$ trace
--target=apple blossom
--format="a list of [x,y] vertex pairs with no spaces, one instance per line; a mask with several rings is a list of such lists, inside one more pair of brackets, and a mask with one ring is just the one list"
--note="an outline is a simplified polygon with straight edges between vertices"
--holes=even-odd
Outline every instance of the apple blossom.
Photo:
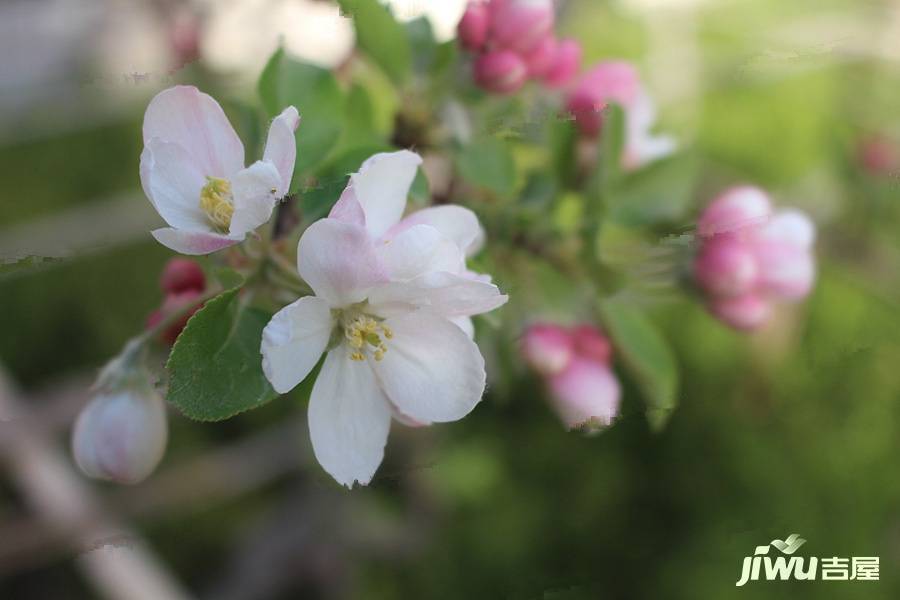
[[806,296],[812,288],[815,277],[815,266],[812,251],[815,235],[814,225],[805,214],[796,210],[784,210],[773,213],[768,196],[760,189],[748,186],[742,186],[728,190],[707,207],[698,222],[698,238],[701,244],[694,266],[694,277],[707,294],[711,312],[727,324],[737,329],[752,330],[764,324],[769,319],[774,301],[796,301]]
[[165,403],[160,395],[144,380],[119,389],[101,393],[86,406],[77,419],[73,432],[72,443],[73,454],[80,469],[90,477],[124,483],[137,483],[146,478],[155,468],[163,456],[167,440],[167,427]]
[[312,224],[303,234],[298,245],[298,272],[316,294],[301,298],[276,313],[263,332],[261,347],[263,371],[277,392],[286,393],[306,378],[324,352],[326,356],[311,394],[308,423],[314,452],[322,467],[343,485],[368,484],[381,461],[392,418],[417,425],[458,420],[470,412],[479,401],[485,388],[484,360],[472,339],[471,317],[504,305],[507,299],[486,277],[466,270],[465,258],[478,250],[483,236],[475,215],[463,207],[448,205],[424,209],[402,219],[408,192],[421,159],[410,151],[373,155],[350,179],[350,183],[328,217]]
[[288,107],[272,121],[262,159],[245,168],[243,145],[217,102],[193,86],[176,86],[158,93],[150,103],[145,114],[143,129],[144,149],[141,156],[140,176],[145,193],[169,227],[151,232],[158,241],[171,249],[184,254],[206,254],[243,241],[247,234],[269,219],[277,200],[288,193],[296,155],[294,132],[300,122],[296,108]]

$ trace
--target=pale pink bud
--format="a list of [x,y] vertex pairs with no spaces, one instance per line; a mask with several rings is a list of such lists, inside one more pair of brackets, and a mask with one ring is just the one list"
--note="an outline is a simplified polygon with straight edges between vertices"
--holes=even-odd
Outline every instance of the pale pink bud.
[[161,396],[148,385],[142,384],[136,387],[102,394],[93,399],[82,411],[75,424],[72,441],[73,454],[80,469],[88,476],[128,484],[140,482],[154,470],[162,458],[167,440],[167,425],[165,405]]
[[458,37],[463,47],[471,51],[478,51],[484,46],[487,40],[490,20],[487,7],[481,2],[472,2],[468,6],[458,26],[457,31]]
[[602,112],[610,102],[615,103],[628,110],[636,100],[641,87],[637,72],[631,64],[621,61],[611,61],[598,64],[585,74],[569,95],[566,104],[567,111],[572,114],[581,133],[588,137],[598,136],[602,126]]
[[621,392],[619,383],[612,371],[607,365],[590,360],[575,357],[566,369],[550,378],[551,401],[554,408],[567,428],[608,426],[618,416]]
[[557,43],[552,35],[548,35],[539,42],[525,57],[529,77],[536,79],[544,76],[553,65],[556,55],[556,49]]
[[808,295],[813,285],[815,274],[814,260],[811,252],[804,247],[788,243],[769,242],[756,245],[755,251],[759,266],[759,282],[761,289],[773,295],[786,300],[798,300]]
[[714,299],[710,305],[710,309],[720,320],[734,328],[741,330],[753,330],[763,325],[769,318],[771,314],[771,303],[759,295],[753,294],[746,294],[738,297],[722,297]]
[[493,39],[499,47],[508,48],[518,52],[527,53],[533,50],[545,36],[551,34],[554,23],[553,0],[493,0],[490,5],[490,28]]
[[565,328],[551,324],[538,324],[528,327],[523,337],[522,350],[525,359],[534,370],[543,375],[552,375],[563,371],[570,363],[573,353],[572,340],[570,334]]
[[767,194],[758,188],[749,186],[742,186],[729,189],[715,200],[705,209],[698,222],[697,232],[700,236],[707,237],[727,233],[735,233],[745,229],[764,224],[769,218],[771,214],[771,205]]
[[582,47],[577,41],[570,39],[565,39],[557,42],[551,64],[543,75],[543,84],[551,88],[563,88],[569,85],[575,77],[580,67],[582,56]]
[[514,52],[506,50],[499,50],[480,55],[476,60],[474,66],[474,74],[476,83],[485,90],[499,94],[506,94],[513,93],[522,87],[527,78],[527,68],[522,58]]
[[606,364],[610,361],[612,353],[612,347],[607,337],[595,327],[588,325],[581,325],[574,328],[571,334],[573,342],[573,346],[577,355],[583,358]]
[[751,247],[745,242],[731,236],[718,236],[704,242],[694,266],[695,276],[699,284],[710,294],[722,296],[740,296],[750,291],[755,284],[758,273],[756,258]]
[[178,293],[190,290],[201,292],[205,289],[206,282],[204,273],[199,264],[192,260],[183,258],[173,258],[168,261],[165,266],[160,277],[160,287],[164,292],[173,293]]

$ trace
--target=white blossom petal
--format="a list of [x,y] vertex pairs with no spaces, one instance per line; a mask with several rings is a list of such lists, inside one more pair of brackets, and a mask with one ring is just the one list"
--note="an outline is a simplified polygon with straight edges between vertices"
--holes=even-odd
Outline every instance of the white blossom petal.
[[362,227],[366,227],[366,219],[362,207],[357,199],[354,191],[352,185],[348,185],[329,213],[328,217],[347,223]]
[[377,243],[376,251],[392,281],[409,280],[432,271],[462,272],[465,266],[465,258],[460,248],[451,240],[430,225],[415,225],[402,232],[392,239]]
[[328,303],[312,295],[300,299],[278,311],[272,318],[263,330],[261,348],[263,371],[275,390],[280,393],[287,393],[306,378],[325,350],[329,340],[333,326],[333,321]]
[[430,272],[407,282],[389,282],[373,288],[369,293],[369,302],[375,312],[383,316],[399,314],[418,308],[427,308],[433,312],[445,317],[473,316],[494,310],[508,301],[508,296],[502,295],[495,285],[465,276],[446,272]]
[[348,348],[343,344],[328,352],[312,391],[308,412],[308,422],[313,449],[318,462],[340,484],[351,488],[354,482],[368,484],[382,460],[390,427],[391,411],[388,401],[376,382],[372,369],[364,362],[351,361]]
[[351,176],[351,181],[356,197],[365,213],[367,229],[374,238],[379,238],[391,227],[400,221],[404,211],[408,194],[419,165],[423,162],[418,155],[409,151],[403,150],[397,152],[376,154],[364,162],[359,171]]
[[455,242],[466,256],[472,256],[478,252],[483,244],[484,238],[484,232],[479,223],[477,216],[470,209],[457,205],[443,205],[423,209],[415,212],[406,217],[388,233],[388,237],[393,237],[408,228],[418,224],[430,225]]
[[152,139],[156,138],[182,146],[203,175],[227,179],[244,167],[244,148],[239,138],[218,103],[211,97],[192,86],[175,86],[159,93],[151,101],[146,111],[143,126],[143,137],[145,145]]
[[316,295],[326,300],[333,307],[342,307],[364,300],[372,287],[386,280],[383,269],[377,260],[372,242],[366,229],[334,219],[326,218],[313,223],[303,234],[298,245],[298,272],[314,291]]
[[263,160],[272,163],[276,168],[280,176],[276,189],[278,198],[285,196],[289,191],[296,158],[296,144],[295,133],[300,121],[299,113],[295,107],[289,106],[282,111],[272,122],[270,126],[263,156]]
[[453,323],[463,330],[470,339],[474,339],[475,330],[474,328],[474,324],[471,318],[463,316],[465,317],[455,317],[448,319]]
[[162,228],[152,231],[153,237],[161,244],[179,253],[189,255],[202,255],[211,253],[241,242],[242,240],[210,232],[198,232],[181,230],[173,228]]
[[179,145],[154,138],[148,142],[141,156],[141,175],[142,185],[149,199],[164,220],[172,227],[194,231],[212,231],[211,224],[200,206],[200,193],[206,182],[205,176],[190,159],[185,149]]
[[416,421],[425,423],[455,421],[469,413],[480,400],[484,391],[486,378],[483,358],[474,342],[456,325],[442,317],[422,311],[386,319],[385,323],[393,333],[382,360],[368,359],[383,389],[392,403],[404,414]]
[[238,172],[231,181],[234,207],[234,211],[231,220],[229,233],[231,237],[244,237],[246,233],[255,229],[269,220],[272,214],[273,209],[279,197],[278,189],[280,185],[281,178],[277,169],[271,162],[263,161],[258,161],[249,167]]

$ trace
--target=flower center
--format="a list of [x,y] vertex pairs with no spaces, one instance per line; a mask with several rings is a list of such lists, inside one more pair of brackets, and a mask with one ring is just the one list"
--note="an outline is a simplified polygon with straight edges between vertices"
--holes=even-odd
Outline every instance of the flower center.
[[390,328],[369,315],[361,314],[346,320],[342,323],[345,338],[351,349],[350,359],[356,361],[364,361],[367,352],[371,352],[376,361],[382,360],[387,350],[385,340],[392,340],[393,334]]
[[216,177],[206,176],[207,183],[200,192],[200,206],[216,229],[222,232],[228,232],[234,210],[231,184],[228,180]]

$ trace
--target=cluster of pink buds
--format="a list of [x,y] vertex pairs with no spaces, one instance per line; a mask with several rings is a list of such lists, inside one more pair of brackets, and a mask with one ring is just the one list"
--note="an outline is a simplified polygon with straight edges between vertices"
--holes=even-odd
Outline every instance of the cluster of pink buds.
[[697,282],[706,294],[711,312],[728,325],[741,330],[752,330],[761,326],[769,319],[774,301],[797,301],[809,294],[815,279],[815,265],[812,251],[815,235],[815,226],[803,212],[788,209],[774,213],[766,192],[754,187],[737,187],[726,191],[707,207],[698,222],[699,251],[694,264],[694,274]]
[[554,9],[552,0],[475,0],[469,4],[458,26],[458,37],[463,47],[476,54],[474,65],[474,77],[477,84],[488,92],[499,94],[510,94],[516,92],[529,80],[535,80],[550,88],[561,88],[567,86],[578,72],[582,53],[580,45],[572,39],[557,39],[554,33]]
[[185,311],[183,316],[175,321],[160,334],[160,340],[169,345],[173,344],[191,316],[202,306],[200,299],[206,287],[205,276],[200,266],[192,260],[180,258],[173,258],[165,266],[160,278],[160,287],[165,295],[162,305],[148,316],[146,323],[147,330],[154,327],[173,314]]
[[621,391],[619,383],[610,366],[612,347],[605,335],[596,328],[589,325],[581,325],[569,328],[553,324],[542,323],[530,326],[526,331],[523,340],[522,352],[528,364],[546,380],[551,397],[552,406],[568,429],[581,428],[593,429],[610,425],[618,415]]

